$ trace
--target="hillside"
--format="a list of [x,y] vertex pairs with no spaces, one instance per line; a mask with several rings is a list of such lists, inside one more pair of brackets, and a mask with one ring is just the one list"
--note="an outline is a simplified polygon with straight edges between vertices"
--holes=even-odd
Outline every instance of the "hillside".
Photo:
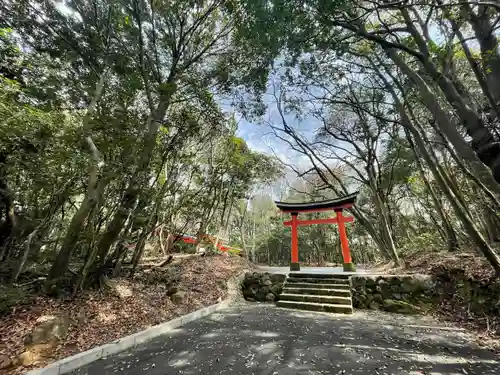
[[[107,287],[102,290],[88,290],[74,298],[56,299],[40,295],[35,298],[29,306],[16,306],[11,313],[0,318],[0,368],[8,374],[20,374],[31,368],[42,367],[51,362],[95,347],[198,309],[221,301],[226,295],[226,282],[232,276],[242,271],[247,265],[242,257],[215,256],[183,258],[164,268],[142,268],[132,280],[120,277],[108,282]],[[35,329],[52,317],[59,318],[61,338],[48,343],[25,345],[29,336],[36,337]]]

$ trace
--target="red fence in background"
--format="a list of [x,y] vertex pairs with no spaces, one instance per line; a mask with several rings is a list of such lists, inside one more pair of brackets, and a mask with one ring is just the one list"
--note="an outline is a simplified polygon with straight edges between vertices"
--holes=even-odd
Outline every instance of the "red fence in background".
[[[183,241],[184,243],[197,245],[198,240],[196,236],[186,235],[179,235],[181,236],[176,236],[175,241]],[[225,246],[221,240],[217,244],[217,249],[220,251],[224,252],[232,250],[240,253],[241,249],[234,248],[226,245]],[[216,237],[208,235],[205,235],[200,238],[215,245],[216,239]],[[154,233],[155,236],[159,235],[159,230],[156,230]]]

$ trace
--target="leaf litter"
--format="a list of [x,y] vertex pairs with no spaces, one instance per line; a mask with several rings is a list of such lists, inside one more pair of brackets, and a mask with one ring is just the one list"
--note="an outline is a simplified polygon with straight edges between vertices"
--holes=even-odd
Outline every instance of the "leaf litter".
[[[6,369],[2,369],[2,374],[15,375],[24,373],[30,369],[44,367],[57,360],[88,350],[196,310],[223,300],[227,294],[227,280],[249,266],[244,259],[240,257],[214,256],[184,258],[175,264],[160,268],[139,270],[133,279],[119,277],[111,280],[111,290],[88,290],[72,298],[53,298],[42,295],[36,297],[31,305],[15,308],[11,314],[0,317],[0,358],[8,358],[13,364]],[[30,366],[21,366],[17,360],[20,354],[26,350],[23,343],[25,336],[33,330],[38,319],[47,315],[67,315],[71,322],[68,333],[50,352]],[[174,304],[166,292],[173,286],[186,293],[186,298],[183,303]]]

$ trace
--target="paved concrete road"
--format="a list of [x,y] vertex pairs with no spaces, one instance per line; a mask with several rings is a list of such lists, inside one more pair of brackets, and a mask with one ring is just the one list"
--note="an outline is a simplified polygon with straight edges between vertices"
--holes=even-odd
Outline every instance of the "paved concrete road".
[[363,274],[367,273],[363,266],[357,266],[356,272],[344,272],[342,267],[301,267],[300,271],[290,271],[290,267],[280,267],[262,266],[258,266],[257,270],[261,272],[278,273],[283,274],[287,274],[291,272],[308,273],[314,273],[321,274],[325,273],[332,274]]
[[354,374],[371,375],[384,374],[439,375],[500,375],[500,360],[492,353],[473,345],[464,332],[429,319],[374,313],[357,312],[353,316],[303,312],[276,308],[272,305],[254,304],[241,304],[185,326],[173,333],[124,353],[98,361],[72,374],[116,374],[137,375],[141,374],[162,375],[187,374],[282,375]]

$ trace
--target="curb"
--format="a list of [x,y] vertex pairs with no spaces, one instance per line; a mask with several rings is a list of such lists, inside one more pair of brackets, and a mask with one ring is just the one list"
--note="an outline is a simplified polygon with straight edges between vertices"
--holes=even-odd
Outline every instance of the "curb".
[[55,362],[46,367],[28,371],[24,375],[60,375],[65,374],[98,360],[123,351],[146,342],[154,338],[162,335],[182,326],[218,311],[227,308],[233,302],[238,299],[237,294],[237,286],[244,273],[242,273],[228,280],[228,298],[220,303],[208,306],[172,320],[151,327],[144,330],[103,345]]

